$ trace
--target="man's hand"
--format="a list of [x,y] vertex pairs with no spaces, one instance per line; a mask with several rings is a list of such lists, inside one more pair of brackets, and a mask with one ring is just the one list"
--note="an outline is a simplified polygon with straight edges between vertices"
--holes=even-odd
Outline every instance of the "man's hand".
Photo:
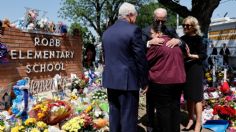
[[156,37],[152,39],[149,41],[150,46],[151,45],[162,45],[164,43],[164,39],[162,38],[158,38]]
[[173,38],[167,42],[166,45],[168,47],[172,48],[179,44],[181,42],[180,39]]
[[142,91],[141,90],[142,95],[146,94],[148,90],[148,85],[144,87]]

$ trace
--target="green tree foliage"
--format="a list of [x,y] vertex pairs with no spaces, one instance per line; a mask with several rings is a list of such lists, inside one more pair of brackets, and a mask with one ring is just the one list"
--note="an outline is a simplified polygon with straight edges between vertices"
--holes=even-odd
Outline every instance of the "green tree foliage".
[[59,12],[61,17],[71,20],[75,22],[79,22],[84,27],[90,27],[94,29],[98,35],[100,37],[101,37],[103,32],[108,26],[112,24],[117,20],[118,10],[119,6],[124,2],[129,2],[138,6],[142,4],[145,0],[62,0],[62,6]]
[[89,31],[87,27],[83,27],[78,23],[72,23],[70,27],[69,32],[74,35],[75,35],[79,34],[81,37],[85,48],[88,44],[94,44],[95,40],[94,36],[92,35],[91,31]]

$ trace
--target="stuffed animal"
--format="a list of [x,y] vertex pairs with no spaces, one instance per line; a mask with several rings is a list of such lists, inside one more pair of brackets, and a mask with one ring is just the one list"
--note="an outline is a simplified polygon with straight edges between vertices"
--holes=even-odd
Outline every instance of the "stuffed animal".
[[54,23],[51,21],[49,23],[49,32],[54,33],[56,28]]
[[27,111],[28,109],[28,90],[27,90],[29,86],[28,84],[28,80],[27,79],[23,79],[18,81],[17,82],[15,86],[13,86],[13,91],[16,97],[13,101],[12,109],[12,113],[17,117],[20,117],[23,121],[27,119],[28,117]]
[[3,19],[3,23],[2,27],[6,28],[10,28],[11,27],[11,23],[10,23],[9,19],[5,18]]

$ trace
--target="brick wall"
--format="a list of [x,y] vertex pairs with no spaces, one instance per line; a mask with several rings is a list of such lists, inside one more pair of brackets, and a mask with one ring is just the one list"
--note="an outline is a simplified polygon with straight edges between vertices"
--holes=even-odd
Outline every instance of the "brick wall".
[[[16,29],[4,29],[3,31],[3,35],[1,39],[1,42],[7,45],[9,50],[21,50],[25,55],[28,50],[36,51],[34,50],[40,51],[44,51],[44,50],[48,51],[57,50],[63,51],[72,50],[75,52],[74,57],[73,59],[36,59],[38,60],[32,59],[17,59],[13,60],[9,54],[8,58],[9,62],[6,64],[0,64],[0,87],[7,87],[8,84],[12,82],[14,83],[18,80],[23,78],[21,77],[28,77],[32,79],[37,80],[49,78],[52,78],[55,74],[59,74],[63,76],[70,76],[71,72],[77,74],[77,76],[81,76],[82,64],[81,56],[82,54],[82,42],[80,37],[78,36],[63,36],[43,34],[37,33],[23,32]],[[54,63],[57,62],[62,62],[64,63],[65,71],[57,71],[37,73],[33,72],[31,73],[27,73],[26,70],[26,65],[28,64],[32,65],[38,63]],[[54,39],[60,39],[62,43],[60,47],[55,47],[35,46],[34,43],[34,38],[36,37]]]

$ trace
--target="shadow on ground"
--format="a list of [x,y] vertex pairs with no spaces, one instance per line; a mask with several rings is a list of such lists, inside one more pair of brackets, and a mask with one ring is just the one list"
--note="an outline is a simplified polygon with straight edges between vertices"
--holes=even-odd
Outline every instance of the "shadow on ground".
[[[138,132],[146,132],[147,120],[147,115],[142,111],[140,112],[139,113],[138,128]],[[188,117],[186,112],[185,111],[181,111],[180,116],[181,114],[181,129],[185,128],[183,127],[187,125],[188,121]],[[212,132],[212,131],[207,129],[203,129],[202,132]],[[190,131],[188,132],[195,132],[192,130]],[[141,116],[140,113],[143,113]],[[156,129],[155,127],[154,129]],[[156,123],[156,120],[155,121]]]

